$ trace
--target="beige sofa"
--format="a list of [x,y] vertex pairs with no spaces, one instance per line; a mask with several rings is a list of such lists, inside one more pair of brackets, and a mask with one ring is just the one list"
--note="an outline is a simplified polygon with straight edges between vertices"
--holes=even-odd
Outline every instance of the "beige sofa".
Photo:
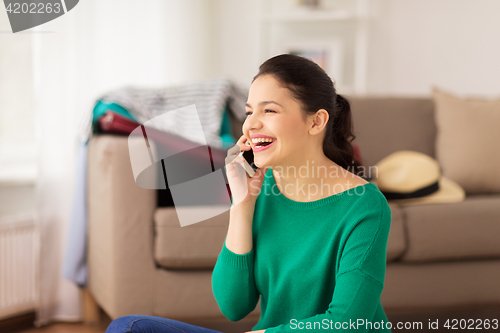
[[[252,313],[240,322],[231,322],[222,315],[214,298],[211,287],[212,270],[226,235],[229,217],[227,212],[209,220],[181,228],[174,208],[157,207],[156,191],[139,188],[134,182],[129,157],[126,137],[107,135],[96,135],[90,140],[88,156],[89,234],[88,260],[89,268],[89,289],[99,306],[113,319],[123,315],[136,314],[154,315],[184,321],[227,332],[243,332],[250,329],[258,320],[260,313],[260,301]],[[385,289],[382,294],[382,303],[390,320],[400,313],[419,313],[479,306],[500,307],[500,208],[500,195],[469,195],[461,203],[422,205],[400,207],[390,202],[392,222],[388,243]],[[406,149],[419,151],[434,157],[436,133],[433,101],[429,98],[407,98],[351,97],[356,138],[354,142],[359,145],[365,165],[373,165],[391,152]],[[241,124],[232,119],[234,136],[241,135]]]

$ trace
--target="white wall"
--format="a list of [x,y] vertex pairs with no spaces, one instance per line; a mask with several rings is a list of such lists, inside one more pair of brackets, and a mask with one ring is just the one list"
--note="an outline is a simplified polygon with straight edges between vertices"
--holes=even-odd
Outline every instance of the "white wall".
[[101,91],[121,85],[157,86],[207,78],[213,75],[211,63],[213,56],[211,45],[212,35],[210,9],[210,1],[202,0],[149,0],[137,2],[128,1],[125,7],[120,0],[96,1],[87,0],[78,4],[75,9],[67,14],[76,16],[64,18],[71,22],[79,32],[78,43],[85,42],[84,46],[75,45],[75,50],[82,52],[88,57],[86,76],[96,78],[97,91]]
[[[370,6],[375,15],[370,23],[367,90],[371,94],[394,95],[416,95],[429,96],[433,84],[453,92],[467,94],[492,95],[500,94],[500,0],[370,0]],[[259,1],[251,0],[217,0],[219,9],[217,13],[219,62],[218,71],[231,75],[239,82],[250,84],[251,78],[257,71],[259,65],[264,59],[259,57],[259,36],[258,19]]]
[[422,95],[430,94],[432,84],[463,94],[494,95],[500,93],[500,10],[500,1],[492,0],[384,0],[380,2],[381,11],[376,23],[377,29],[371,40],[369,71],[369,91],[376,93]]
[[261,62],[260,51],[260,34],[259,17],[260,13],[259,0],[213,0],[212,18],[214,23],[214,46],[217,54],[214,66],[220,75],[225,75],[233,79],[244,87],[249,87],[253,76],[257,74],[259,66]]

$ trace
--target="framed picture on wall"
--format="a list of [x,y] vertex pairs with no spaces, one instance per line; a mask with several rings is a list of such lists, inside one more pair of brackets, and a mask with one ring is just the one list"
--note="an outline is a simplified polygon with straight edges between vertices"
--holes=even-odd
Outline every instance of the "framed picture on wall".
[[327,71],[327,57],[328,51],[325,49],[291,49],[288,53],[301,56],[309,59],[315,62],[322,68],[326,71]]
[[298,41],[282,44],[280,48],[280,53],[287,53],[302,56],[315,62],[328,73],[335,82],[337,84],[343,85],[344,81],[343,60],[343,45],[339,39],[333,39],[326,42],[314,42],[310,41],[298,42]]
[[296,5],[299,6],[303,6],[311,8],[318,8],[320,5],[320,0],[296,0]]

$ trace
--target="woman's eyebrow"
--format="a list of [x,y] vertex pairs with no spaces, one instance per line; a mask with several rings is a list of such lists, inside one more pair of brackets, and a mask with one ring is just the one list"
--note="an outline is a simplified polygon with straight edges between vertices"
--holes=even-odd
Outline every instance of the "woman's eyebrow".
[[[283,107],[282,105],[274,101],[261,101],[259,104],[259,106],[261,106],[269,104],[276,104],[282,107]],[[251,108],[252,108],[250,104],[248,103],[246,103],[245,106]]]

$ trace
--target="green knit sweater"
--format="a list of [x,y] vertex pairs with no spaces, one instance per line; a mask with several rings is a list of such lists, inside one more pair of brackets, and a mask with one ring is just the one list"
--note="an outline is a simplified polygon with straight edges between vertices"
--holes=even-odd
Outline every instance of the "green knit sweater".
[[271,168],[265,176],[260,194],[256,202],[252,228],[253,249],[245,254],[237,254],[229,250],[224,243],[212,274],[212,285],[214,296],[222,313],[231,321],[238,321],[254,310],[261,295],[261,318],[252,330],[266,329],[264,333],[295,332],[303,329],[308,332],[322,332],[336,330],[350,330],[358,332],[391,332],[380,299],[384,284],[386,261],[387,242],[391,221],[391,211],[385,198],[374,183],[361,185],[316,201],[300,202],[289,199],[281,193],[275,182]]

